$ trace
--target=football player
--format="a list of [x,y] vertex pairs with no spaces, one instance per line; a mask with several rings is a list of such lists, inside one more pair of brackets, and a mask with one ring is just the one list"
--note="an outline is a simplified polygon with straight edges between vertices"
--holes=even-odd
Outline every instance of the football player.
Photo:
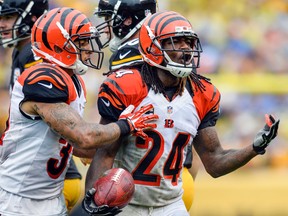
[[12,90],[8,124],[0,140],[0,215],[64,215],[68,214],[62,190],[67,169],[73,153],[77,156],[89,156],[90,150],[114,141],[120,137],[130,133],[145,135],[141,129],[157,127],[156,125],[147,122],[158,117],[155,115],[143,116],[144,113],[150,110],[152,106],[145,107],[139,112],[131,113],[133,106],[128,107],[117,122],[105,126],[94,123],[85,122],[82,118],[86,101],[86,94],[85,85],[80,75],[84,74],[89,68],[100,69],[103,58],[103,52],[99,50],[99,33],[84,14],[77,10],[65,7],[53,9],[39,17],[34,24],[31,33],[31,43],[34,54],[43,59],[43,63],[35,64],[24,71],[15,82]]
[[[140,29],[139,36],[139,44],[144,63],[140,71],[132,68],[120,69],[110,74],[101,86],[99,92],[98,105],[102,124],[117,120],[121,112],[131,103],[138,109],[150,103],[154,106],[152,113],[156,113],[160,116],[157,122],[157,129],[146,132],[149,138],[143,139],[139,136],[129,136],[122,140],[122,146],[117,143],[98,149],[91,164],[95,172],[99,174],[111,167],[120,167],[129,171],[133,175],[135,186],[135,192],[131,202],[120,212],[121,216],[141,215],[162,216],[190,216],[182,199],[182,177],[184,163],[187,156],[188,146],[193,145],[207,172],[215,178],[229,173],[239,168],[259,154],[264,154],[267,146],[276,137],[279,123],[273,116],[267,115],[265,128],[259,131],[251,145],[238,149],[223,149],[218,138],[215,125],[220,113],[220,92],[208,79],[196,73],[194,69],[199,67],[200,55],[202,51],[200,40],[187,19],[178,13],[171,11],[154,13],[146,19]],[[93,200],[94,189],[92,187],[87,193],[82,203],[84,208],[92,215],[101,215],[101,211],[109,212],[109,206],[97,206]]]
[[[144,21],[147,16],[156,12],[158,8],[156,0],[146,0],[142,1],[138,0],[108,0],[110,1],[100,0],[95,13],[96,16],[104,18],[105,22],[101,23],[97,28],[102,32],[107,35],[107,40],[103,43],[103,47],[108,46],[113,53],[109,61],[110,63],[110,71],[118,69],[131,67],[141,69],[143,64],[143,60],[138,48],[139,46],[139,30]],[[192,148],[189,147],[187,161],[186,159],[183,174],[183,187],[184,191],[183,198],[188,211],[191,208],[194,197],[194,180],[196,177],[199,165],[199,158],[194,156],[193,167],[192,164]],[[88,188],[90,188],[94,180],[86,179],[92,183],[87,182]],[[93,172],[92,170],[87,172]]]
[[[1,3],[0,18],[0,44],[5,48],[14,48],[12,56],[12,67],[9,87],[11,92],[15,82],[22,72],[26,69],[42,61],[43,60],[33,55],[31,48],[30,36],[32,27],[37,18],[39,17],[49,9],[49,5],[48,0],[5,0]],[[70,211],[77,202],[81,193],[81,180],[82,176],[79,172],[73,159],[72,159],[67,172],[63,191],[68,210]]]

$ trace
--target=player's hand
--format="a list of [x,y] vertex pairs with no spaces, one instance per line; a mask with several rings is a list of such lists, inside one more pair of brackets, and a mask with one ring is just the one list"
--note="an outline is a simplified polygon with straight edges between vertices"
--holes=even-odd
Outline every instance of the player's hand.
[[266,114],[265,117],[266,123],[263,129],[260,130],[255,137],[253,143],[253,149],[259,154],[264,154],[266,150],[265,150],[266,148],[269,144],[277,135],[278,128],[280,120],[278,118],[277,122],[274,117],[271,115]]
[[125,120],[128,124],[129,128],[129,132],[127,132],[141,137],[145,139],[148,136],[144,133],[143,129],[150,129],[155,128],[158,126],[154,123],[147,123],[150,121],[155,120],[159,118],[158,115],[154,114],[150,114],[143,116],[144,114],[150,110],[153,110],[153,106],[154,105],[150,104],[140,108],[139,110],[133,113],[131,112],[135,109],[133,105],[129,105],[121,114],[119,118],[119,120]]
[[95,188],[91,188],[86,194],[82,202],[82,207],[89,215],[94,216],[113,216],[119,214],[122,210],[117,207],[110,207],[107,205],[97,206],[95,202],[94,201],[94,195],[96,191],[96,189]]

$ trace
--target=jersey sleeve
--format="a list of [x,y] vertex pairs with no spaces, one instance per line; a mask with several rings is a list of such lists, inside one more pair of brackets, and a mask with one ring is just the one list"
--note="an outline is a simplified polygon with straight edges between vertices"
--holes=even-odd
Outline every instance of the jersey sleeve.
[[144,83],[138,70],[134,69],[130,70],[119,70],[115,72],[108,76],[106,80],[104,81],[100,87],[97,104],[98,106],[99,112],[102,117],[107,119],[111,121],[117,121],[120,115],[125,108],[131,104],[135,106],[135,107],[139,105],[142,100],[147,96],[148,90],[147,86]]
[[212,84],[211,83],[204,80],[200,80],[205,87],[205,91],[201,92],[200,90],[194,91],[194,95],[193,100],[196,106],[197,111],[200,118],[201,122],[198,128],[198,130],[204,129],[204,128],[212,126],[215,126],[220,114],[220,103],[221,95],[218,89]]
[[37,64],[37,65],[28,69],[24,71],[23,75],[19,77],[19,81],[23,88],[24,97],[24,101],[31,101],[53,103],[60,102],[64,102],[69,103],[72,99],[71,97],[75,98],[72,81],[68,74],[59,68],[48,64]]

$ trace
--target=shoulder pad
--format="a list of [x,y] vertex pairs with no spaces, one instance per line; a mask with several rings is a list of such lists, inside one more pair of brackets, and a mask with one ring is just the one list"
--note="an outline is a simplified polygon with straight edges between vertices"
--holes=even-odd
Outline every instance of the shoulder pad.
[[72,98],[76,98],[76,93],[74,87],[73,81],[69,75],[59,67],[51,64],[44,63],[40,63],[25,70],[22,75],[18,78],[18,82],[23,86],[23,90],[26,100],[34,100],[40,102],[68,102],[72,100]]
[[193,94],[194,92],[193,100],[196,106],[196,108],[200,117],[200,119],[203,119],[207,113],[211,111],[214,112],[219,112],[219,107],[220,103],[221,95],[218,89],[212,84],[204,80],[201,80],[201,82],[205,88],[205,90],[204,91],[200,91],[197,86],[193,83]]
[[[148,93],[148,89],[146,85],[142,79],[141,75],[138,70],[134,69],[128,69],[122,70],[120,69],[108,76],[101,86],[99,92],[99,96],[98,105],[104,101],[109,101],[110,109],[114,108],[113,109],[121,111],[129,105],[132,104],[135,106],[139,105],[142,100],[146,97]],[[103,106],[107,110],[102,112],[109,110]]]

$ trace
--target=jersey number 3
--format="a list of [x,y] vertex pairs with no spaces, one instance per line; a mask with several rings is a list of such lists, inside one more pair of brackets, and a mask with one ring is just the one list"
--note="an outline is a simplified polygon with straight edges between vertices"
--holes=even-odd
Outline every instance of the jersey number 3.
[[72,151],[72,146],[63,139],[62,138],[59,140],[59,144],[62,146],[63,146],[60,151],[61,160],[59,160],[54,158],[50,158],[47,163],[47,170],[48,174],[52,179],[56,179],[62,174],[65,169],[67,165],[68,160]]

